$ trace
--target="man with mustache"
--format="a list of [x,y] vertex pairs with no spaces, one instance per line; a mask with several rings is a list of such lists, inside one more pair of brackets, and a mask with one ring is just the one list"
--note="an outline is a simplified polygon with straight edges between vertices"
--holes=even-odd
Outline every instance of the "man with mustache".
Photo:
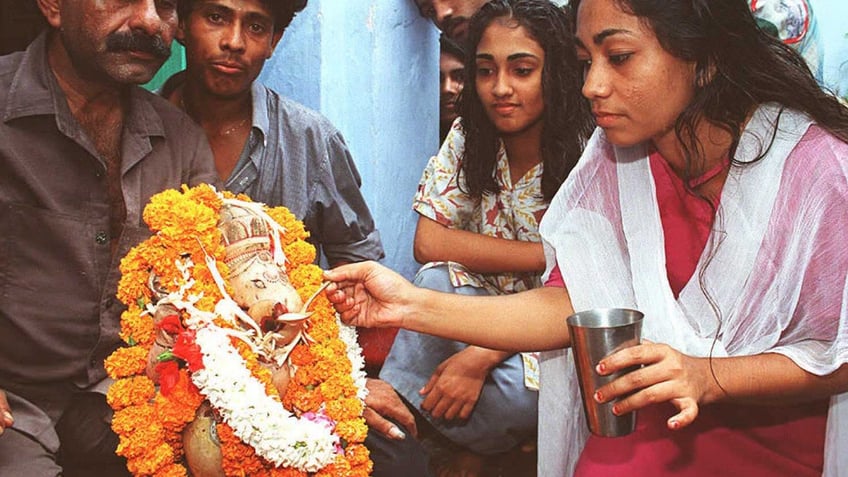
[[[249,195],[254,200],[273,206],[285,206],[304,222],[312,242],[324,256],[331,267],[350,262],[381,259],[384,254],[380,238],[368,207],[359,190],[361,180],[348,148],[340,132],[322,115],[278,94],[256,80],[294,16],[306,7],[307,0],[179,0],[178,5],[180,21],[177,38],[186,48],[186,70],[171,77],[162,88],[161,94],[190,115],[205,131],[212,148],[218,173],[228,190]],[[375,476],[403,475],[410,477],[426,475],[426,463],[423,451],[413,437],[416,433],[414,418],[391,387],[380,380],[368,379],[369,390],[364,417],[371,430],[365,444],[371,449]]]
[[118,335],[122,307],[115,296],[119,275],[118,264],[129,249],[150,234],[142,219],[142,210],[152,195],[164,189],[217,181],[206,137],[188,117],[162,99],[136,86],[149,81],[167,57],[177,25],[176,2],[164,0],[37,0],[49,26],[25,51],[0,58],[0,293],[0,475],[23,476],[127,475],[124,461],[115,455],[117,440],[109,425],[112,414],[103,394],[108,386],[103,360],[122,343]]
[[453,40],[461,43],[465,41],[468,31],[468,27],[470,19],[488,0],[414,0],[415,3],[421,15],[430,20],[446,35]]

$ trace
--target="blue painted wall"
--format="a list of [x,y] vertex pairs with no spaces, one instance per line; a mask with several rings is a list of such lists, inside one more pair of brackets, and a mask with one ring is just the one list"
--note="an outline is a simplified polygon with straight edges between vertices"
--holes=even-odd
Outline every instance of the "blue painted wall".
[[322,113],[330,119],[346,138],[362,178],[362,189],[380,230],[386,251],[385,264],[411,278],[419,266],[413,260],[411,247],[417,216],[411,209],[412,198],[427,160],[438,148],[438,35],[432,25],[420,17],[411,0],[310,0],[306,9],[297,16],[264,69],[261,79],[270,87]]

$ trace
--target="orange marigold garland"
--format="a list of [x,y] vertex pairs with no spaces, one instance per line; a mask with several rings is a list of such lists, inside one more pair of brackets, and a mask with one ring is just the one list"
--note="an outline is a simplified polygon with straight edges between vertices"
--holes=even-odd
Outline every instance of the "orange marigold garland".
[[[227,397],[228,389],[215,389],[215,373],[237,372],[253,383],[267,406],[277,402],[292,414],[282,427],[302,436],[315,436],[314,429],[329,431],[336,448],[331,459],[318,468],[314,459],[298,468],[285,466],[278,462],[303,462],[282,451],[260,451],[242,440],[229,423],[240,425],[240,409],[217,409],[226,419],[217,425],[225,475],[312,476],[367,476],[373,467],[363,443],[367,429],[361,416],[365,396],[363,362],[353,329],[340,323],[327,299],[320,293],[311,304],[306,338],[294,347],[288,361],[294,372],[283,397],[277,393],[269,370],[260,365],[256,354],[245,342],[225,334],[236,324],[215,315],[216,306],[228,297],[229,289],[215,278],[227,275],[222,237],[217,227],[220,209],[226,201],[250,202],[248,197],[216,192],[211,186],[203,185],[158,193],[144,210],[144,218],[154,235],[131,250],[122,261],[118,297],[127,307],[121,321],[121,337],[128,345],[115,351],[104,363],[108,373],[115,381],[106,398],[115,411],[113,428],[120,438],[118,453],[128,459],[128,468],[133,474],[169,477],[185,476],[181,433],[205,400],[227,407],[227,402],[242,402],[243,396]],[[304,301],[320,289],[323,271],[312,263],[317,252],[305,239],[310,235],[288,209],[263,207],[264,212],[286,232],[278,238],[286,256],[288,277]],[[147,374],[148,357],[156,337],[154,296],[149,277],[156,276],[158,289],[166,292],[171,302],[180,305],[180,311],[157,324],[179,329],[177,342],[156,367],[159,378],[158,388]],[[221,371],[235,362],[242,368]],[[224,338],[221,346],[208,345]]]

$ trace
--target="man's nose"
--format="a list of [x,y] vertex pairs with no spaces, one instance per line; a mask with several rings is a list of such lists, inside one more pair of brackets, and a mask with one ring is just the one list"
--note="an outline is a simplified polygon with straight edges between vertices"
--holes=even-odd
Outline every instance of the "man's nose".
[[157,8],[155,0],[142,0],[135,2],[133,14],[129,22],[131,28],[143,31],[151,35],[155,35],[162,32],[165,22]]
[[245,48],[245,40],[244,35],[245,31],[239,23],[235,22],[227,33],[223,37],[223,45],[224,49],[235,51],[243,51]]

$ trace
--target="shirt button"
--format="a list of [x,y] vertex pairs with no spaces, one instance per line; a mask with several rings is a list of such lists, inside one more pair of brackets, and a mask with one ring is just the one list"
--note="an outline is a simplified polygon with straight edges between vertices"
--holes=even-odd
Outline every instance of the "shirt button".
[[108,236],[106,232],[101,231],[96,234],[95,239],[96,243],[102,245],[106,244],[108,241]]

